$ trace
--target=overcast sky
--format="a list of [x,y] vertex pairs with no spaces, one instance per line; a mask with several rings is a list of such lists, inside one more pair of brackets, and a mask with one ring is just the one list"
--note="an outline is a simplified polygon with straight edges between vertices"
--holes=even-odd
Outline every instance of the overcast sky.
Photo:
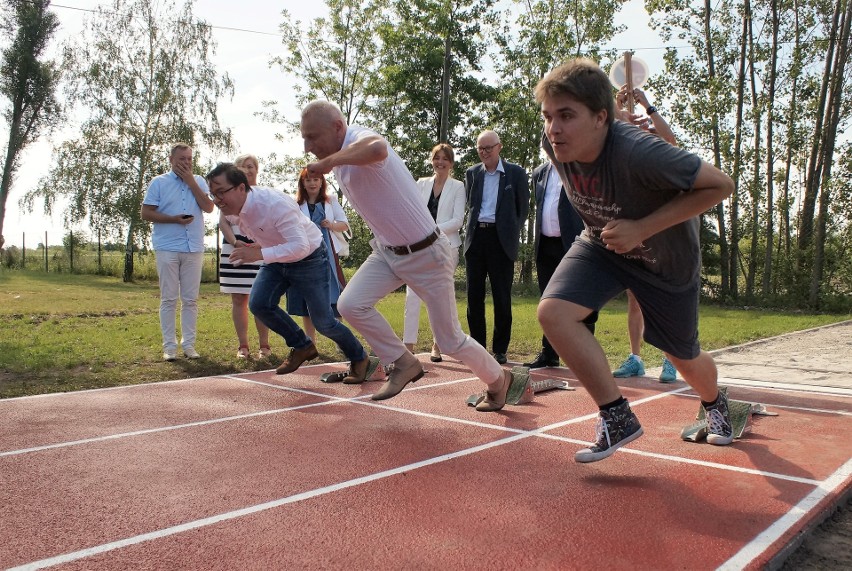
[[[262,157],[274,152],[282,154],[298,151],[301,147],[301,139],[293,140],[286,144],[275,140],[274,135],[282,129],[253,116],[264,100],[278,100],[288,118],[295,119],[299,114],[290,90],[294,80],[267,65],[270,59],[282,52],[282,42],[277,34],[282,9],[287,9],[295,18],[305,21],[326,14],[325,4],[319,0],[196,0],[195,13],[214,27],[213,33],[218,45],[214,62],[220,73],[227,73],[235,83],[234,101],[220,101],[219,116],[221,125],[232,128],[240,152],[250,152]],[[19,199],[39,182],[40,177],[50,168],[52,147],[75,133],[65,131],[29,146],[26,151],[13,188],[7,201],[3,232],[7,245],[21,245],[23,232],[27,232],[27,243],[29,248],[42,241],[46,230],[49,244],[61,244],[63,231],[61,213],[48,217],[42,213],[24,214],[18,206]],[[616,22],[629,24],[630,30],[616,37],[610,45],[621,50],[632,49],[649,64],[652,74],[662,69],[662,42],[656,34],[648,28],[642,0],[631,0],[622,10]],[[62,23],[53,42],[53,48],[81,32],[83,18],[91,16],[91,10],[103,2],[96,0],[54,0],[52,7]],[[5,123],[0,129],[0,138],[5,142],[7,135]]]

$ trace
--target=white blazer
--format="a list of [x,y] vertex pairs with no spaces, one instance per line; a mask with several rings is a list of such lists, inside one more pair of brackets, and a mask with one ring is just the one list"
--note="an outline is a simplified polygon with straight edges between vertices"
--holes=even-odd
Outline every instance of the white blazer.
[[[463,225],[466,201],[464,183],[451,177],[446,181],[439,200],[436,223],[438,227],[448,238],[452,246],[458,248],[461,244],[459,232]],[[417,183],[424,205],[428,203],[433,186],[435,176],[418,179]]]
[[[347,226],[346,232],[350,231],[348,218],[339,202],[335,193],[330,192],[327,195],[329,202],[324,203],[325,219],[331,222],[344,222]],[[339,252],[342,245],[338,243],[338,238],[335,233],[330,231],[332,241],[335,251]],[[299,205],[299,206],[304,215],[310,218],[310,213],[307,201]],[[349,237],[344,234],[348,240]]]

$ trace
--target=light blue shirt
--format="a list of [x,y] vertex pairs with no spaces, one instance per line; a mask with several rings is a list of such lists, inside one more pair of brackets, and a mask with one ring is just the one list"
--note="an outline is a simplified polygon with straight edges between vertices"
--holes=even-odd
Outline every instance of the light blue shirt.
[[502,159],[500,159],[494,172],[490,173],[486,169],[484,173],[483,193],[478,220],[480,222],[488,222],[492,223],[496,221],[496,214],[497,200],[499,188],[500,174],[505,172],[503,166]]
[[[170,215],[189,214],[195,216],[190,224],[164,223],[153,222],[152,241],[154,251],[185,252],[204,252],[204,213],[198,204],[194,195],[185,182],[172,171],[154,178],[150,183],[142,204],[155,206],[158,212]],[[208,192],[206,181],[198,175],[193,175],[202,191]]]

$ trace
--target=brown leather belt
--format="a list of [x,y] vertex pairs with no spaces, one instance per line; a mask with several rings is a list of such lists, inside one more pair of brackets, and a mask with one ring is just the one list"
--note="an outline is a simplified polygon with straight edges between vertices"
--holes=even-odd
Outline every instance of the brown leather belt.
[[496,223],[488,222],[478,222],[476,227],[483,228],[494,228],[496,227]]
[[407,255],[424,249],[434,243],[440,236],[440,231],[437,227],[434,232],[424,239],[416,243],[405,246],[386,246],[387,249],[398,255]]

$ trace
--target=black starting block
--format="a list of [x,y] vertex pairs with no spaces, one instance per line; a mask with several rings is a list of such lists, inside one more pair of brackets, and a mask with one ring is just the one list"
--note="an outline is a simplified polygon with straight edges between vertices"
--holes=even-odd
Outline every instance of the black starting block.
[[[748,422],[752,415],[771,416],[778,416],[778,413],[768,412],[763,404],[732,400],[728,400],[728,407],[729,415],[732,426],[734,438],[740,438],[746,430]],[[699,410],[695,422],[684,428],[681,433],[681,438],[686,441],[698,442],[706,439],[709,430],[703,406],[699,402]],[[727,394],[727,387],[719,386],[720,391]]]
[[[365,381],[383,381],[387,379],[387,375],[378,357],[370,355]],[[330,372],[321,375],[320,380],[325,383],[337,383],[342,382],[344,378],[348,375],[348,370],[344,371]]]
[[[565,381],[554,379],[547,379],[536,381],[530,380],[530,369],[526,367],[518,366],[512,368],[512,381],[507,392],[506,403],[512,405],[519,405],[528,403],[533,401],[535,394],[552,390],[567,390],[571,391],[576,390]],[[466,401],[468,405],[474,407],[485,398],[485,391],[476,394],[470,395]]]

